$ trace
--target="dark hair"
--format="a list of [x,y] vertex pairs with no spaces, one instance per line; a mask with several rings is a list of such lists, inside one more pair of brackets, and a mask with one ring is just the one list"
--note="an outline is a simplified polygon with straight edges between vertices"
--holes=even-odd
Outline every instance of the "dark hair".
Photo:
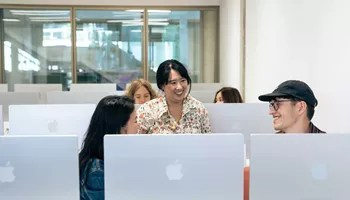
[[312,117],[313,118],[315,110],[314,107],[313,107],[308,104],[307,105],[307,116],[310,121],[311,121]]
[[157,85],[160,90],[164,90],[161,88],[168,83],[171,69],[172,69],[178,72],[182,77],[186,79],[190,87],[189,88],[189,93],[191,89],[191,79],[186,68],[185,67],[182,63],[176,60],[172,59],[171,60],[167,60],[161,63],[158,68],[156,74]]
[[83,142],[82,149],[79,154],[80,170],[84,169],[85,165],[90,158],[95,158],[103,160],[104,156],[103,145],[103,139],[106,134],[121,134],[121,128],[125,126],[129,120],[130,116],[134,110],[134,101],[130,98],[126,96],[121,96],[111,95],[105,97],[101,99],[96,108],[93,114]]
[[280,97],[283,98],[289,99],[295,102],[304,101],[306,103],[307,107],[307,117],[309,120],[310,122],[312,118],[313,118],[315,110],[315,108],[316,107],[312,106],[303,100],[292,96],[288,96],[286,97]]
[[312,118],[313,118],[315,110],[315,107],[310,105],[310,104],[306,102],[302,99],[296,98],[292,96],[289,96],[288,99],[290,99],[295,102],[302,101],[304,101],[306,103],[307,107],[307,117],[309,120],[310,122]]
[[224,103],[243,103],[243,100],[240,93],[236,88],[230,87],[224,87],[217,91],[214,98],[214,103],[216,103],[216,98],[217,94],[221,92],[221,93]]

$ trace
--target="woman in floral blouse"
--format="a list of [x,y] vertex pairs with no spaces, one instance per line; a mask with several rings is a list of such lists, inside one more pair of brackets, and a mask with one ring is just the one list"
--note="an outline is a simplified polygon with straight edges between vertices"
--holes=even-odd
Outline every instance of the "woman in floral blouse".
[[183,64],[176,60],[167,60],[159,65],[156,75],[157,83],[158,88],[163,91],[164,94],[157,98],[147,102],[140,107],[137,112],[137,118],[139,126],[139,133],[150,133],[148,134],[157,133],[165,134],[176,133],[210,133],[211,129],[209,121],[208,111],[203,105],[203,104],[191,96],[189,94],[191,87],[191,79],[186,69]]

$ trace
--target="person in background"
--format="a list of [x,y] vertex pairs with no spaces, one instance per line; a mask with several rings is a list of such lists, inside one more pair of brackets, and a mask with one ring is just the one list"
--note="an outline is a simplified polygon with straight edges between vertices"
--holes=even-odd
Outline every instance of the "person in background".
[[136,121],[136,115],[134,107],[134,101],[128,97],[111,95],[112,96],[107,96],[100,100],[93,114],[83,142],[82,149],[79,154],[80,176],[80,200],[104,200],[104,155],[103,142],[105,134],[129,134],[136,133],[138,129],[138,125]]
[[191,87],[191,78],[190,78],[187,70],[182,63],[176,60],[166,60],[159,65],[156,74],[157,86],[164,93],[159,97],[147,102],[141,106],[137,111],[137,119],[140,126],[139,133],[159,133],[163,134],[178,133],[211,133],[211,125],[210,127],[208,112],[201,102],[189,95]]
[[156,93],[152,88],[151,84],[146,80],[142,79],[139,79],[132,81],[129,87],[127,88],[126,93],[125,95],[130,97],[130,98],[134,99],[136,105],[137,104],[142,104],[157,97]]
[[282,83],[271,93],[259,96],[259,100],[264,101],[268,101],[270,110],[269,114],[273,116],[273,125],[275,130],[279,132],[276,133],[325,133],[325,132],[317,128],[311,121],[314,115],[315,107],[319,104],[313,92],[309,86],[305,83],[301,81],[297,80],[289,80]]
[[224,87],[217,91],[214,99],[214,103],[243,103],[243,100],[240,93],[236,88],[230,87]]

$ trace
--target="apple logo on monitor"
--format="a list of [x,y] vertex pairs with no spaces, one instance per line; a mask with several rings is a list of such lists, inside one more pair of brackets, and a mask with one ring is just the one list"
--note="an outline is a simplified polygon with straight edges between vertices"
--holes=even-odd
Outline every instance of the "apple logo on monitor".
[[182,169],[182,164],[178,161],[180,160],[174,160],[176,161],[166,166],[166,173],[168,180],[174,181],[179,180],[181,180],[183,176]]
[[51,132],[57,132],[57,130],[58,122],[55,120],[51,121],[49,121],[48,126],[48,130]]
[[313,178],[316,180],[326,180],[328,177],[327,165],[323,163],[317,163],[319,164],[314,164],[311,169],[311,173]]
[[14,168],[9,161],[4,165],[6,166],[0,166],[0,183],[10,183],[14,181],[16,177],[14,174]]

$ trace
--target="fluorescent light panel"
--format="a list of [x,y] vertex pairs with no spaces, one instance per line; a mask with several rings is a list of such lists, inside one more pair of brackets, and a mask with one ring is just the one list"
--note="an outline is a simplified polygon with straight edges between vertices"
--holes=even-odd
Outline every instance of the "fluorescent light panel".
[[[111,19],[113,20],[108,20],[105,22],[110,23],[132,23],[139,22],[143,22],[143,20],[141,19],[127,20]],[[149,23],[156,22],[168,22],[168,19],[149,19]]]
[[70,17],[61,17],[55,16],[57,17],[29,17],[30,20],[43,19],[51,20],[52,19],[57,19],[66,20],[70,20]]
[[[153,13],[171,13],[171,10],[148,10],[148,12]],[[134,9],[136,10],[125,10],[128,12],[142,12],[145,10],[138,10]]]
[[10,11],[13,15],[17,15],[34,16],[54,16],[61,15],[59,16],[65,15],[69,15],[70,13],[70,11],[60,10],[10,10]]
[[19,19],[11,18],[5,18],[1,20],[5,21],[3,22],[20,22],[20,20]]

